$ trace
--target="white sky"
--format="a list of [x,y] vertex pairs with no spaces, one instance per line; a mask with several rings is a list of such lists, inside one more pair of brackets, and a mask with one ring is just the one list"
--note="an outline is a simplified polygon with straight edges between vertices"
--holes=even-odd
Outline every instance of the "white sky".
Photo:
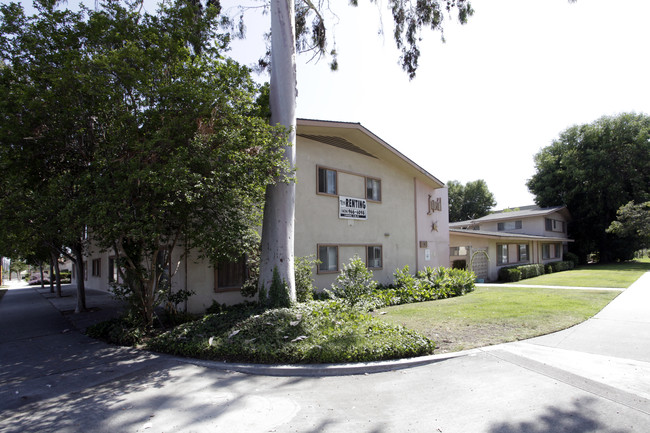
[[[423,32],[420,63],[416,78],[410,82],[398,63],[399,55],[392,38],[392,19],[383,0],[377,0],[378,6],[367,0],[360,0],[358,9],[348,6],[348,0],[332,0],[339,21],[329,34],[336,42],[340,70],[331,73],[328,60],[309,62],[311,55],[305,54],[298,57],[298,117],[360,123],[442,181],[457,180],[464,183],[483,178],[497,200],[497,208],[523,206],[534,202],[524,183],[534,174],[533,156],[569,126],[591,122],[602,116],[627,112],[650,113],[650,23],[650,0],[580,0],[572,4],[565,0],[471,0],[475,13],[463,27],[452,17],[446,20],[445,31],[446,44],[441,42],[439,33]],[[254,64],[266,49],[261,35],[269,29],[269,15],[249,13],[246,20],[247,38],[234,43],[230,56],[244,64]],[[242,1],[222,0],[225,9]],[[382,22],[384,35],[378,35]]]
[[[474,15],[465,26],[458,25],[453,17],[445,22],[445,43],[441,42],[439,33],[423,32],[420,63],[416,78],[410,82],[398,63],[399,55],[392,38],[392,19],[385,6],[378,7],[365,0],[360,0],[358,8],[349,7],[344,0],[336,11],[340,20],[330,37],[335,36],[340,70],[331,73],[328,60],[308,63],[309,55],[300,55],[298,69],[298,117],[340,121],[359,122],[444,182],[455,179],[464,183],[483,178],[497,199],[497,208],[523,206],[534,202],[524,183],[535,173],[533,156],[569,126],[591,122],[602,116],[631,111],[650,114],[650,24],[650,2],[646,0],[579,0],[571,5],[567,0],[473,0]],[[253,44],[261,39],[258,32],[266,30],[264,21],[252,19],[248,22],[247,40],[234,46],[231,56],[249,65],[258,58],[264,45]],[[383,20],[384,36],[377,35]]]

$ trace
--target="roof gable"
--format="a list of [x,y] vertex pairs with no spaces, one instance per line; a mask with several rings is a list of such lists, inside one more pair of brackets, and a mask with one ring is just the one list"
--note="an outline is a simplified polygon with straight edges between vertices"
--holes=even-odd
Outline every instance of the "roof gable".
[[316,141],[325,144],[359,153],[369,157],[393,162],[406,171],[413,173],[413,175],[434,183],[439,187],[445,187],[444,183],[364,127],[359,123],[328,121],[308,119],[297,119],[297,136]]

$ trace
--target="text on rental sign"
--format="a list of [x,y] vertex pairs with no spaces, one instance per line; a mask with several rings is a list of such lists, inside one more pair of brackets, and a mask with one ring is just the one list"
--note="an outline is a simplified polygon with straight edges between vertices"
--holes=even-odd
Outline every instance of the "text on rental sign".
[[366,199],[362,199],[349,197],[339,196],[339,218],[348,219],[352,219],[367,220],[367,203]]

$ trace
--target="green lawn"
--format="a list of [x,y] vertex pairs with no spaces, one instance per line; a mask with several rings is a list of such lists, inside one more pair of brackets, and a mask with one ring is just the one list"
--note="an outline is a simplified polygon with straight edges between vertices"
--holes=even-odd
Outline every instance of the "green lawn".
[[536,285],[559,286],[594,287],[627,288],[645,272],[650,271],[650,260],[646,259],[632,262],[606,264],[602,265],[598,264],[581,266],[573,270],[544,275],[538,277],[522,280],[516,283],[518,285]]
[[603,265],[586,265],[571,271],[560,272],[518,282],[516,286],[483,287],[462,297],[385,308],[375,313],[385,320],[403,325],[420,332],[435,341],[437,346],[436,353],[450,352],[530,338],[568,328],[593,316],[618,295],[620,291],[557,289],[526,287],[532,285],[627,288],[644,273],[650,271],[650,259],[642,259],[634,262]]
[[620,293],[616,291],[548,289],[503,286],[497,287],[476,288],[476,291],[460,297],[428,302],[409,304],[386,308],[374,313],[383,319],[393,323],[400,324],[423,334],[435,341],[437,348],[435,353],[445,353],[524,339],[546,334],[570,327],[592,317]]

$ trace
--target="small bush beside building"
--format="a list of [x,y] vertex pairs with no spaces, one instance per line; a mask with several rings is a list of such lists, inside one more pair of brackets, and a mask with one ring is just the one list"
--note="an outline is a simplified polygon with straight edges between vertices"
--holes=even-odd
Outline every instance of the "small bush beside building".
[[514,282],[547,274],[574,269],[575,265],[573,261],[568,260],[566,261],[558,261],[549,263],[545,265],[541,264],[506,267],[499,269],[499,281],[508,282]]

